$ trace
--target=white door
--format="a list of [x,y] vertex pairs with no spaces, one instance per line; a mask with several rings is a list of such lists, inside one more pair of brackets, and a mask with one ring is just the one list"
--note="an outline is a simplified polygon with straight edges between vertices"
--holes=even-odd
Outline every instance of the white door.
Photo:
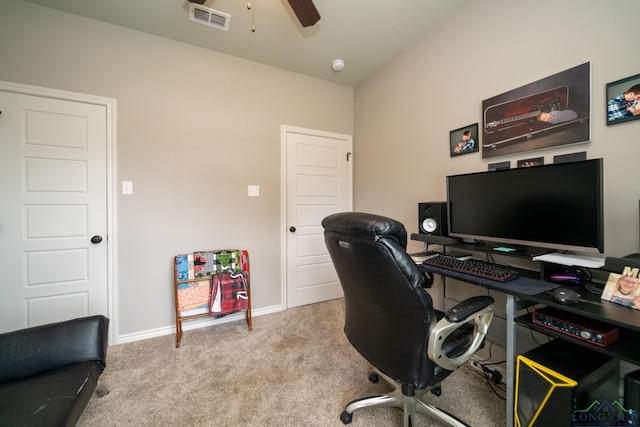
[[0,86],[0,269],[2,273],[0,307],[0,333],[93,314],[108,315],[107,254],[107,136],[108,124],[106,106],[13,92]]
[[342,297],[342,290],[325,244],[321,220],[329,214],[352,210],[352,136],[298,128],[282,126],[285,160],[285,213],[284,226],[286,254],[286,295],[287,307],[294,307]]

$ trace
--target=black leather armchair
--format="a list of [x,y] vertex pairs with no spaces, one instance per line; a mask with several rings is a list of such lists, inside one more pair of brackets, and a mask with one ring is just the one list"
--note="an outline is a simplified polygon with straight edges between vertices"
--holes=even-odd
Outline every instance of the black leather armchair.
[[[43,426],[52,427],[75,426],[98,385],[98,380],[106,365],[106,360],[109,319],[101,315],[96,315],[29,328],[0,335],[0,426]],[[109,390],[103,389],[100,394],[106,394]]]
[[441,381],[471,357],[483,344],[484,338],[493,317],[493,298],[486,296],[471,297],[444,313],[434,310],[431,297],[423,287],[428,283],[423,272],[406,252],[407,234],[403,225],[392,219],[367,213],[347,212],[330,215],[323,219],[325,242],[344,291],[345,317],[345,334],[355,349],[374,366],[374,370],[369,379],[376,382],[380,376],[396,388],[389,394],[356,399],[348,404],[340,418],[344,424],[350,423],[355,410],[370,406],[403,407],[405,427],[415,425],[416,412],[431,416],[448,425],[465,426],[460,420],[422,400],[427,390],[439,396]]

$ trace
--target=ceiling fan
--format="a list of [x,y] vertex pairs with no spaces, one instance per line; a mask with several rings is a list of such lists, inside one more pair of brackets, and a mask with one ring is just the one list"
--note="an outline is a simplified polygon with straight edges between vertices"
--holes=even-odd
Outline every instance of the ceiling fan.
[[[321,18],[312,0],[287,0],[296,15],[300,23],[304,27],[313,26]],[[188,0],[189,2],[198,4],[202,5],[207,0]]]

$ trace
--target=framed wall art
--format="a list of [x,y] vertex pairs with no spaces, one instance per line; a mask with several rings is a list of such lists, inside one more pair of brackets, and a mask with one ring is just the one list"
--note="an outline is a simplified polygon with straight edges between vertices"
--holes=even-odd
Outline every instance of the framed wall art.
[[586,151],[581,151],[583,152],[572,153],[560,155],[555,155],[553,159],[554,164],[560,163],[564,163],[578,161],[582,161],[587,159],[587,155]]
[[483,101],[482,134],[482,157],[485,158],[564,145],[588,142],[590,138],[590,63],[585,63]]
[[640,119],[640,74],[606,84],[607,106],[607,125],[611,125],[621,123],[628,121]]
[[478,122],[452,131],[450,133],[450,156],[453,157],[480,151],[479,150],[478,127]]
[[488,171],[493,171],[509,169],[511,168],[511,162],[509,161],[504,161],[502,162],[492,163],[488,164]]
[[537,157],[535,158],[525,159],[517,161],[517,167],[519,168],[526,167],[539,166],[544,165],[544,157]]

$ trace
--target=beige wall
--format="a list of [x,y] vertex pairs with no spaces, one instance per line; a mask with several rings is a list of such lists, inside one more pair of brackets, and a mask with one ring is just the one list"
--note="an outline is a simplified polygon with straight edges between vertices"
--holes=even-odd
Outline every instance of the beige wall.
[[[117,154],[118,182],[129,180],[134,182],[134,196],[118,196],[118,317],[116,337],[155,331],[170,331],[174,320],[172,281],[173,256],[178,253],[218,248],[239,247],[248,249],[251,257],[253,310],[281,307],[280,190],[281,186],[280,133],[283,124],[346,134],[353,134],[353,89],[271,67],[14,0],[1,0],[0,9],[0,80],[115,98],[117,102]],[[247,198],[247,187],[251,184],[260,185],[260,198]]]
[[[531,157],[531,152],[483,160],[478,153],[451,159],[448,150],[449,131],[481,120],[482,100],[586,62],[592,63],[592,143],[535,152],[550,164],[554,155],[586,150],[590,158],[605,158],[605,248],[608,255],[617,256],[638,251],[638,210],[640,169],[636,165],[640,157],[639,122],[605,126],[605,84],[640,72],[640,57],[633,52],[635,27],[626,25],[640,10],[638,0],[579,0],[516,2],[509,0],[474,0],[354,91],[345,87],[262,65],[13,0],[1,0],[0,11],[0,80],[117,98],[118,105],[118,181],[134,181],[134,196],[118,196],[119,256],[119,336],[172,327],[171,259],[175,253],[217,247],[243,246],[251,250],[254,308],[280,306],[280,124],[285,124],[354,135],[355,209],[390,215],[404,222],[409,232],[417,232],[417,202],[445,199],[445,175],[487,169],[487,163]],[[261,198],[246,198],[246,185],[260,184]],[[628,37],[612,39],[611,30]],[[411,242],[410,250],[421,246]]]
[[[355,209],[390,215],[403,222],[410,233],[417,232],[417,202],[445,200],[445,175],[486,170],[488,163],[510,160],[513,168],[519,159],[544,156],[546,163],[552,163],[554,155],[586,150],[588,158],[605,158],[605,251],[607,255],[620,256],[639,251],[638,204],[640,197],[640,121],[606,126],[606,106],[605,84],[640,73],[640,56],[634,51],[637,44],[629,19],[640,14],[640,2],[633,0],[600,1],[596,0],[544,0],[533,2],[506,0],[475,0],[467,3],[463,8],[355,90],[354,146],[357,156],[354,171]],[[450,131],[481,121],[481,104],[483,100],[589,61],[592,69],[591,125],[591,143],[483,159],[478,152],[451,159],[448,144]],[[414,242],[410,249],[417,250],[422,247]]]

